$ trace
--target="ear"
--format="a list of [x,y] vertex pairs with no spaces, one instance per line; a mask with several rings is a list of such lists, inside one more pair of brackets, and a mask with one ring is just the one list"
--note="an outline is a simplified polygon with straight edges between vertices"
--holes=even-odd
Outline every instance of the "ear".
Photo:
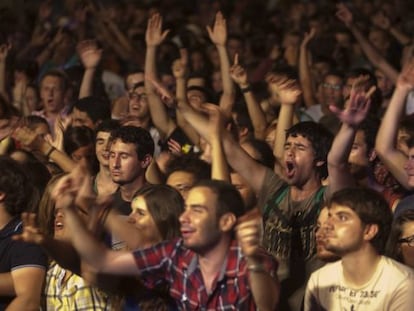
[[368,241],[372,240],[377,234],[379,230],[378,229],[378,225],[376,224],[369,224],[365,226],[364,239]]
[[244,137],[248,135],[248,128],[246,127],[241,127],[243,128],[239,128],[239,135],[240,139],[242,137]]
[[0,192],[0,202],[2,202],[5,198],[6,196],[4,192]]
[[370,163],[371,162],[372,162],[377,158],[377,154],[375,150],[376,149],[372,149],[369,153],[368,155]]
[[223,232],[227,232],[231,231],[237,222],[237,218],[236,217],[233,213],[227,213],[223,215],[222,215],[219,220],[219,229]]
[[142,160],[141,159],[141,164],[142,168],[147,168],[151,163],[153,158],[148,153],[147,156],[146,154]]

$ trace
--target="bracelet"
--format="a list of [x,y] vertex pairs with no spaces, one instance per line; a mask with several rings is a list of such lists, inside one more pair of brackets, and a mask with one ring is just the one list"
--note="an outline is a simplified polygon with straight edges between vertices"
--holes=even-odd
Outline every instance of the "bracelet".
[[248,87],[242,88],[241,87],[241,92],[244,93],[252,92],[250,91],[252,90],[250,85],[246,86]]
[[51,147],[47,153],[46,152],[46,156],[48,159],[54,150],[55,152],[56,148],[53,146],[51,146]]
[[263,273],[267,272],[267,271],[264,265],[262,264],[251,264],[247,266],[247,270],[251,272],[259,273]]

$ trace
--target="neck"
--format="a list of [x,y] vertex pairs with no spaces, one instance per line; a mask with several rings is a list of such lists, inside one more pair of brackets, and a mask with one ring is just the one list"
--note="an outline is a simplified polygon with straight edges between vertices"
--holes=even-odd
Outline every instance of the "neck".
[[218,243],[214,248],[202,253],[198,253],[199,266],[205,280],[216,277],[220,271],[222,267],[229,250],[230,242],[231,242],[230,237],[222,237]]
[[321,187],[321,183],[319,179],[315,178],[310,178],[306,183],[300,186],[296,185],[292,185],[290,189],[290,193],[292,201],[301,201],[310,197],[316,191]]
[[381,257],[370,244],[352,253],[344,255],[342,258],[343,274],[345,280],[350,286],[359,287],[369,282],[375,273],[376,269]]
[[0,205],[0,230],[4,228],[13,218],[13,216],[12,216],[6,212],[5,207]]
[[141,175],[143,176],[138,176],[135,180],[127,184],[121,185],[120,188],[122,199],[128,202],[131,202],[134,195],[136,191],[143,187],[146,183],[145,175]]

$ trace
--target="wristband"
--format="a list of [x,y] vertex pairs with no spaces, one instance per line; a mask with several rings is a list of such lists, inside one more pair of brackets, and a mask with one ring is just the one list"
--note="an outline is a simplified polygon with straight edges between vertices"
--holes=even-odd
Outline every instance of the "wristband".
[[264,265],[262,264],[251,264],[247,266],[248,271],[258,273],[263,273],[267,272],[267,271]]
[[241,88],[241,92],[244,93],[252,92],[251,91],[251,87],[249,84],[247,87],[243,88]]
[[46,156],[48,159],[54,150],[55,152],[56,148],[53,146],[51,146],[51,147],[47,153],[46,152]]

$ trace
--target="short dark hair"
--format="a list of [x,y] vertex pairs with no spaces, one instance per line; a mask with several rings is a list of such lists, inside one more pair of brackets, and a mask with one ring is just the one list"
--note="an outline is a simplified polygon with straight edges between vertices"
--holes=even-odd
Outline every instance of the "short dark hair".
[[52,69],[43,74],[42,77],[41,77],[39,86],[41,86],[44,79],[49,76],[58,78],[61,80],[61,84],[63,92],[64,92],[67,90],[70,83],[68,75],[63,71],[58,69]]
[[302,136],[310,141],[315,155],[315,163],[319,161],[324,161],[323,165],[317,168],[320,178],[323,179],[328,176],[327,165],[327,156],[331,147],[333,139],[332,133],[328,131],[325,127],[317,123],[310,121],[297,123],[286,131],[286,139],[291,136],[293,137]]
[[111,119],[108,119],[104,120],[97,125],[95,129],[95,139],[98,132],[102,132],[113,133],[111,132],[117,129],[121,126],[120,122],[117,120]]
[[111,140],[110,138],[111,143],[119,139],[124,143],[130,143],[135,145],[138,159],[142,160],[146,155],[150,155],[152,157],[154,153],[154,142],[149,132],[143,128],[134,126],[127,125],[129,126],[122,126],[115,130],[111,134]]
[[167,163],[166,172],[166,177],[170,176],[173,172],[181,171],[189,173],[193,175],[195,179],[195,182],[205,179],[209,179],[211,175],[211,165],[204,161],[198,158],[198,156],[193,154],[187,154],[173,159]]
[[25,117],[25,121],[27,121],[27,127],[32,130],[34,130],[37,126],[41,124],[46,125],[50,130],[50,128],[49,124],[46,119],[40,116],[32,115],[30,115]]
[[328,208],[332,207],[332,204],[336,204],[348,207],[355,212],[364,224],[376,224],[378,227],[378,232],[370,242],[379,254],[383,254],[385,250],[385,245],[390,231],[392,219],[392,213],[387,203],[382,195],[376,191],[368,188],[345,188],[334,193],[329,201]]
[[210,180],[203,180],[195,184],[193,188],[200,187],[204,187],[208,188],[217,195],[217,206],[216,215],[218,220],[222,215],[228,213],[232,213],[238,218],[246,212],[246,208],[243,200],[238,190],[231,184],[227,182],[219,180]]
[[90,144],[94,144],[95,140],[94,131],[86,126],[78,126],[74,127],[69,127],[64,133],[63,144],[64,152],[70,156],[73,152],[82,147],[88,146]]
[[5,195],[3,202],[7,213],[12,216],[16,216],[26,211],[31,211],[35,204],[34,200],[36,199],[34,188],[29,178],[22,169],[21,165],[12,159],[5,156],[0,156],[0,192]]
[[93,96],[89,96],[78,100],[75,102],[73,107],[80,111],[85,112],[95,125],[99,121],[110,119],[111,115],[110,103],[105,99],[98,97]]
[[134,194],[134,198],[141,196],[144,198],[148,209],[161,236],[165,240],[173,239],[180,236],[180,226],[179,217],[184,210],[184,201],[180,193],[170,186],[161,184],[159,185],[149,185],[142,188]]

